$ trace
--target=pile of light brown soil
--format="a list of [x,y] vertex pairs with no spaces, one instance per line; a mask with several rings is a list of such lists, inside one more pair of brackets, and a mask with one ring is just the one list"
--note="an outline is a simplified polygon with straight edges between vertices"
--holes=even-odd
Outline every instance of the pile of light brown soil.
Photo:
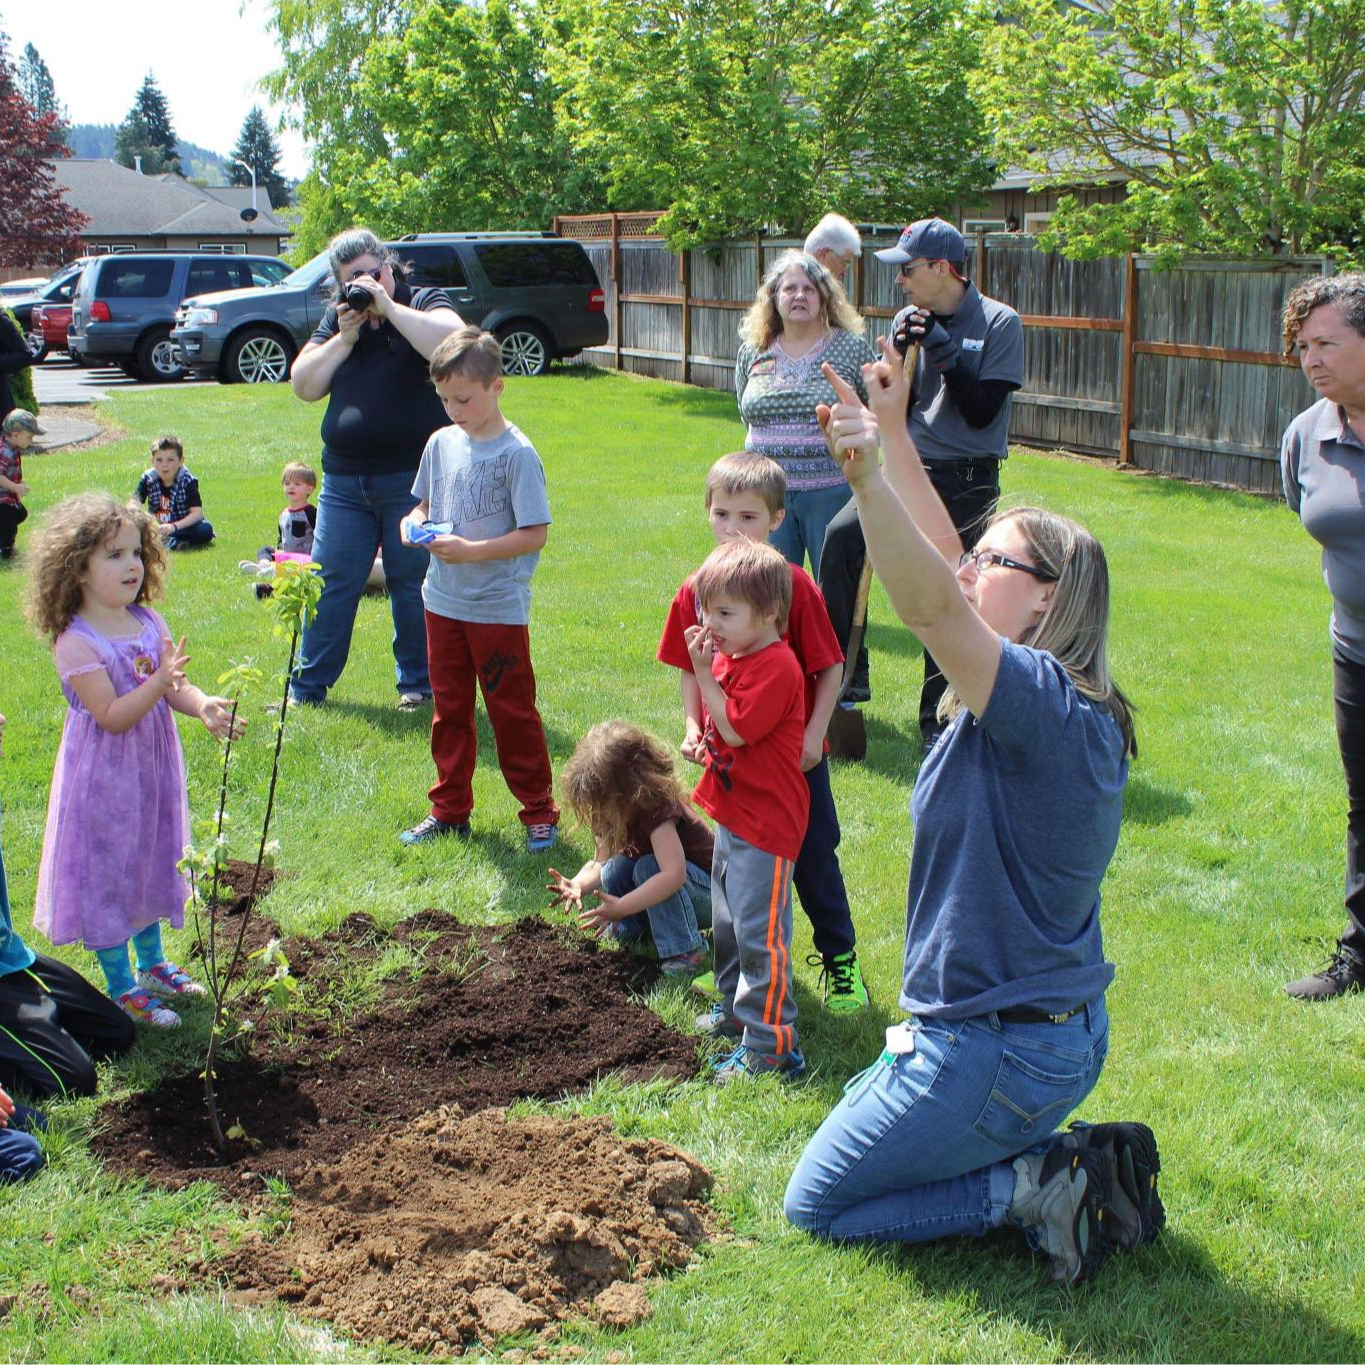
[[446,1352],[526,1331],[553,1337],[560,1322],[576,1315],[623,1327],[648,1316],[650,1307],[640,1281],[667,1268],[683,1266],[708,1231],[709,1211],[701,1201],[713,1179],[694,1159],[664,1142],[617,1137],[608,1118],[508,1120],[502,1108],[467,1115],[451,1106],[429,1113],[310,1172],[294,1188],[291,1232],[274,1240],[253,1235],[216,1266],[251,1300],[281,1300],[366,1338],[381,1338],[411,1349]]

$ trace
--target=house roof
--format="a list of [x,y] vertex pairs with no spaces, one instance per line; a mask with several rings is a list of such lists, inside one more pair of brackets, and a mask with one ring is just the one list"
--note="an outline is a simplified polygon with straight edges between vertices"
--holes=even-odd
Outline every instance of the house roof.
[[106,159],[57,158],[50,161],[55,180],[70,203],[90,219],[83,236],[128,235],[198,235],[278,237],[290,233],[290,227],[275,216],[265,188],[257,189],[257,204],[261,214],[252,224],[241,221],[240,209],[251,205],[251,187],[198,187],[176,174],[144,175]]

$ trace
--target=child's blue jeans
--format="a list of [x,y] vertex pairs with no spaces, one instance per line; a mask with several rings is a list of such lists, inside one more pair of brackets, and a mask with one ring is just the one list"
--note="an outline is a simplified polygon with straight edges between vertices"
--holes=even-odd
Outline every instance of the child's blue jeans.
[[[667,898],[644,911],[618,922],[618,938],[629,939],[649,934],[653,940],[660,960],[696,951],[703,947],[699,926],[711,927],[711,878],[709,870],[687,863],[685,885]],[[602,889],[612,896],[625,896],[659,872],[659,862],[650,854],[639,858],[617,855],[603,865],[601,873]]]
[[16,1183],[29,1179],[41,1169],[45,1160],[38,1140],[30,1130],[46,1128],[46,1120],[37,1112],[16,1104],[14,1113],[8,1120],[6,1126],[0,1129],[0,1183]]

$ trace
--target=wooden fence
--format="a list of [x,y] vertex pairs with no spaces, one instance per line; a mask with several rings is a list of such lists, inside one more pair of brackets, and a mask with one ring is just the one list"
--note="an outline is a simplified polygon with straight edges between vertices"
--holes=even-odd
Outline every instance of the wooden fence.
[[[1015,307],[1026,329],[1026,381],[1012,403],[1011,440],[1118,458],[1120,462],[1178,477],[1262,492],[1277,492],[1279,437],[1293,417],[1317,399],[1295,363],[1280,356],[1279,314],[1286,292],[1307,275],[1330,272],[1330,264],[1320,257],[1272,260],[1196,257],[1164,271],[1142,255],[1077,262],[1037,249],[1032,238],[1018,234],[986,234],[971,241],[972,276],[982,291]],[[766,267],[798,239],[735,240],[674,254],[652,232],[658,214],[607,214],[555,220],[556,231],[582,241],[606,290],[611,331],[607,345],[584,353],[584,361],[681,382],[732,390],[738,327]],[[892,270],[871,254],[895,238],[867,235],[848,291],[875,335],[903,304]]]

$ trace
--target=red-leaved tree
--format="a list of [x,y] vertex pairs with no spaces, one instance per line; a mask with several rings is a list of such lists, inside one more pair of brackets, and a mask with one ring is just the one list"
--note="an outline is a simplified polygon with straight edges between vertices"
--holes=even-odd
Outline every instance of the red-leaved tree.
[[30,267],[45,264],[58,264],[84,252],[80,229],[90,220],[66,201],[49,164],[54,155],[67,155],[65,147],[54,147],[57,114],[38,115],[19,90],[4,32],[0,32],[0,266]]

